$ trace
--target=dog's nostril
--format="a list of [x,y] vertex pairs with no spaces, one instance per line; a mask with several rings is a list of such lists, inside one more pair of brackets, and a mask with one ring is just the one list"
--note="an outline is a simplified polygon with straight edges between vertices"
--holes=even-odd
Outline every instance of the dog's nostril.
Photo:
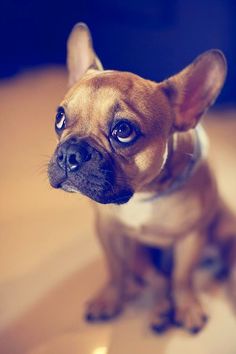
[[70,165],[71,166],[75,166],[76,165],[77,167],[78,163],[77,158],[76,159],[76,154],[71,154],[68,159],[68,161]]
[[58,156],[58,160],[61,161],[63,161],[64,156],[62,155],[64,154],[59,154]]
[[57,153],[57,158],[56,156],[57,164],[63,169],[65,169],[65,155],[63,151],[62,150],[61,148]]

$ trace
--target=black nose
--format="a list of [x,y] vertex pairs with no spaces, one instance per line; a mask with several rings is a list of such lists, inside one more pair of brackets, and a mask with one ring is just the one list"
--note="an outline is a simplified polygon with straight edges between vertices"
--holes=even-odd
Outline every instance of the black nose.
[[73,138],[72,138],[62,144],[58,149],[57,154],[57,162],[60,167],[64,170],[69,170],[70,172],[74,172],[78,170],[81,165],[85,162],[91,159],[91,153],[89,144],[84,141],[80,141],[76,142],[77,141]]

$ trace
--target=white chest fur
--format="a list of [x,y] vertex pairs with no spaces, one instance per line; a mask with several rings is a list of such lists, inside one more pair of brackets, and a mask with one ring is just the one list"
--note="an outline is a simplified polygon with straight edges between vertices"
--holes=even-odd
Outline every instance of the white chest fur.
[[143,201],[148,199],[148,195],[143,193],[135,194],[134,196],[128,203],[117,206],[115,205],[109,206],[109,211],[107,210],[108,214],[117,220],[118,220],[124,225],[137,231],[140,230],[144,233],[143,227],[147,227],[153,226],[156,231],[173,233],[186,227],[193,224],[199,217],[199,214],[201,210],[200,203],[197,193],[190,194],[187,196],[181,193],[176,192],[168,196],[150,201]]
[[150,203],[142,202],[143,199],[148,198],[148,194],[140,193],[136,195],[127,203],[119,206],[114,206],[114,208],[112,211],[115,215],[116,218],[124,224],[131,227],[138,228],[143,225],[149,223],[149,221],[152,217],[152,213],[153,207],[152,203]]

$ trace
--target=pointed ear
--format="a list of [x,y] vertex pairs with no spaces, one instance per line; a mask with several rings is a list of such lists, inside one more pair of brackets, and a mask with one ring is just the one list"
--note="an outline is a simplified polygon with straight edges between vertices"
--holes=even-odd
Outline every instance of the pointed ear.
[[89,30],[86,24],[82,23],[77,23],[73,28],[69,36],[67,43],[67,64],[69,75],[69,86],[71,86],[77,82],[90,67],[95,69],[102,70],[102,65],[96,55],[93,48],[92,38]]
[[168,79],[161,84],[170,101],[173,108],[175,117],[174,126],[174,130],[184,131],[195,127],[201,117],[208,108],[212,105],[219,94],[225,79],[227,68],[225,57],[221,51],[217,50],[211,50],[201,55],[191,64],[178,74]]

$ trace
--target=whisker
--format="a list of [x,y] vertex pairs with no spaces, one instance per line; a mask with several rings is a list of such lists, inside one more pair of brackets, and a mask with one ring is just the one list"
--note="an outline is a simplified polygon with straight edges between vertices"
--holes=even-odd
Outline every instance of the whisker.
[[115,191],[114,187],[109,181],[105,179],[105,183],[109,186],[111,187],[113,193]]
[[195,155],[192,153],[183,153],[188,156],[193,157]]
[[43,162],[38,166],[36,166],[35,171],[36,174],[38,175],[42,175],[42,174],[47,176],[48,167],[49,163],[50,162],[48,158],[47,159],[47,160]]
[[110,173],[110,174],[113,173],[111,170],[99,168],[99,171],[103,172]]

